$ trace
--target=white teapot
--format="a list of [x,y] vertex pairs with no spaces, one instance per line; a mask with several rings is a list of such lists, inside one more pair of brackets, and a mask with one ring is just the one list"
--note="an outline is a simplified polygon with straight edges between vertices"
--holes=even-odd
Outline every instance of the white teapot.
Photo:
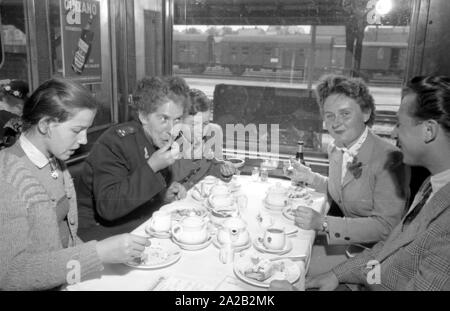
[[227,218],[223,223],[222,226],[218,233],[217,238],[218,236],[218,241],[222,244],[230,244],[233,246],[242,246],[247,244],[250,238],[249,233],[247,230],[247,223],[242,219],[238,217]]
[[266,204],[267,203],[274,207],[281,208],[287,205],[288,193],[288,189],[284,187],[280,186],[282,185],[278,183],[276,185],[269,188],[267,192],[266,200]]
[[214,194],[210,196],[209,196],[208,200],[212,208],[216,210],[227,210],[232,209],[235,204],[236,199],[233,195],[229,194]]
[[204,242],[208,239],[208,231],[207,226],[208,222],[205,218],[198,216],[194,215],[185,217],[172,227],[171,232],[174,238],[178,241],[187,244],[200,244]]

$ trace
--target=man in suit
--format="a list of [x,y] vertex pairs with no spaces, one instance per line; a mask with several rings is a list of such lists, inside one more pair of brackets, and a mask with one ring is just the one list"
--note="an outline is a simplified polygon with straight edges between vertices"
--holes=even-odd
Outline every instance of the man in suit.
[[[407,85],[398,114],[398,123],[392,135],[398,140],[405,164],[424,167],[430,171],[431,177],[425,180],[415,197],[411,206],[401,221],[385,241],[378,242],[372,249],[367,250],[339,265],[328,272],[307,280],[305,288],[318,288],[322,290],[335,290],[340,283],[361,284],[372,290],[450,290],[450,130],[450,77],[431,77],[415,77]],[[284,283],[276,282],[272,284],[272,289],[287,289],[291,286]]]

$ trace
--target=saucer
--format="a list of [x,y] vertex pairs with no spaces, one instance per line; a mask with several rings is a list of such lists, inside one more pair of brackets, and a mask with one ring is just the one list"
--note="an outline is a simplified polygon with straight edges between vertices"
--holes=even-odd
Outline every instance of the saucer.
[[240,168],[245,164],[245,160],[238,158],[228,158],[227,161],[229,161],[236,169]]
[[257,236],[254,240],[253,245],[255,249],[261,252],[266,253],[282,255],[287,253],[291,251],[293,247],[291,241],[287,236],[285,245],[283,249],[275,250],[266,248],[263,243],[262,241],[263,237],[261,236]]
[[160,210],[166,212],[171,213],[173,222],[174,221],[178,221],[187,216],[196,215],[202,217],[206,217],[207,213],[207,210],[203,208],[197,208],[192,206],[186,205],[187,204],[181,201],[176,201],[169,204],[165,205],[160,208]]
[[[235,252],[240,252],[247,249],[251,246],[251,239],[249,239],[247,243],[243,245],[237,246],[232,246],[231,248],[235,250]],[[217,236],[216,235],[213,239],[213,242],[214,246],[220,249],[221,248],[223,244],[219,241]]]
[[[237,277],[244,282],[256,286],[269,289],[271,281],[276,280],[285,280],[292,284],[298,281],[301,276],[305,271],[304,265],[301,263],[300,265],[297,263],[288,259],[279,260],[275,262],[267,262],[268,258],[264,255],[255,255],[251,251],[247,252],[244,252],[237,256],[235,256],[234,265],[233,269]],[[260,270],[262,260],[269,266],[270,274],[263,278],[262,280],[251,277],[253,271],[258,273]]]
[[145,232],[149,235],[154,237],[162,239],[166,239],[171,237],[171,232],[169,231],[156,231],[152,228],[151,224],[148,224],[145,228]]
[[211,243],[213,239],[211,235],[209,235],[206,241],[202,243],[198,244],[187,244],[177,240],[176,238],[172,237],[172,241],[180,247],[185,250],[191,251],[195,251],[203,249],[209,246]]
[[278,205],[273,205],[267,202],[267,198],[264,198],[263,202],[265,207],[266,207],[266,209],[273,211],[280,211],[287,207],[288,206],[287,204],[283,205],[284,206]]
[[170,241],[166,240],[151,240],[152,244],[144,249],[143,256],[140,262],[128,262],[124,264],[134,268],[143,269],[158,269],[166,267],[171,265],[175,263],[180,259],[181,255],[181,251],[179,247]]

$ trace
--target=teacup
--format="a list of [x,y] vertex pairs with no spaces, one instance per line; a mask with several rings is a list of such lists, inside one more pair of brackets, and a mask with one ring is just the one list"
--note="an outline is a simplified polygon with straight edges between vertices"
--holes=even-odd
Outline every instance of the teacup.
[[279,183],[276,183],[276,184],[268,189],[267,193],[270,194],[282,194],[287,195],[288,189],[284,187]]
[[200,244],[206,241],[208,237],[207,223],[204,218],[197,216],[189,216],[182,219],[179,223],[174,225],[171,231],[176,240],[183,243],[188,244]]
[[278,193],[274,192],[272,193],[268,193],[266,198],[266,202],[271,205],[274,206],[283,207],[287,205],[287,198],[285,193]]
[[263,244],[266,249],[275,250],[280,250],[284,248],[286,244],[286,234],[284,230],[285,229],[277,228],[267,228],[264,234],[263,243]]
[[289,205],[291,206],[292,210],[295,210],[302,206],[311,208],[311,205],[310,200],[306,200],[302,198],[290,198],[289,201]]
[[226,194],[219,194],[215,195],[211,195],[209,198],[209,201],[211,205],[214,209],[223,209],[231,206],[235,203],[235,199],[232,195]]
[[155,211],[152,216],[150,223],[151,229],[157,232],[169,232],[171,228],[171,215],[172,214],[161,211]]

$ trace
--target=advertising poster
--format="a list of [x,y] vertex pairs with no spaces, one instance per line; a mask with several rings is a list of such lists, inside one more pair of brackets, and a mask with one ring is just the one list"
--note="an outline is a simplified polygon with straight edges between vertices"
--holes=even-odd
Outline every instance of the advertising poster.
[[63,76],[83,83],[94,82],[101,82],[102,73],[101,62],[101,48],[100,17],[100,5],[99,1],[91,0],[61,0],[62,49],[63,53]]

